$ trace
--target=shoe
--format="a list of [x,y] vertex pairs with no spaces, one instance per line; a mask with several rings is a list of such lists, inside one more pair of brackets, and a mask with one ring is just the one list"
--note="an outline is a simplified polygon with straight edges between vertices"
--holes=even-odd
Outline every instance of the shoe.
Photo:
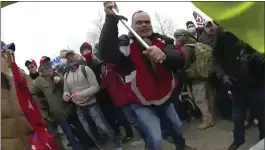
[[170,136],[166,136],[168,137],[165,137],[165,140],[170,143],[174,143],[174,139]]
[[245,128],[248,129],[250,129],[253,125],[254,127],[254,122],[246,122],[245,124]]
[[245,143],[238,144],[234,142],[230,145],[228,150],[236,150],[243,144]]
[[205,121],[201,123],[198,127],[198,129],[203,130],[207,129],[208,128],[214,127],[215,126],[213,122],[211,121]]

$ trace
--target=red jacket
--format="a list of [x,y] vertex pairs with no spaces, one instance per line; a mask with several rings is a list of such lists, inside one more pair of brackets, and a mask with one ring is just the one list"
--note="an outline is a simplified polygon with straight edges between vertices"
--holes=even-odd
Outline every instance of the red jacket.
[[[172,72],[171,72],[162,64],[155,64],[155,76],[151,74],[149,70],[142,57],[142,53],[138,48],[136,43],[135,42],[131,42],[131,43],[128,47],[130,51],[130,57],[134,65],[135,70],[132,71],[130,75],[125,76],[125,82],[127,91],[131,101],[138,104],[149,105],[153,104],[156,105],[160,105],[164,103],[170,98],[174,91],[177,85],[177,82]],[[167,45],[161,40],[157,39],[156,41],[153,41],[152,45],[154,45],[162,49]]]

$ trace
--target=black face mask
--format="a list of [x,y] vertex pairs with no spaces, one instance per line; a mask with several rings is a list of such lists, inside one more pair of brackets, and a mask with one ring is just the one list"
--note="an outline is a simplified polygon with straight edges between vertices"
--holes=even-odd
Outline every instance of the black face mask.
[[32,79],[35,80],[39,75],[39,73],[37,72],[35,73],[31,73],[29,74]]

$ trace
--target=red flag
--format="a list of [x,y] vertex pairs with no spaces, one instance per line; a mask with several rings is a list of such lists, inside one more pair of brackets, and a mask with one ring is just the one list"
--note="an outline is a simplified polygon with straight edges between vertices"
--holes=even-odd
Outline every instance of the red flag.
[[27,88],[27,84],[25,80],[21,75],[19,69],[14,61],[13,63],[12,61],[12,70],[14,83],[18,100],[19,103],[29,123],[35,132],[34,133],[31,137],[30,139],[31,147],[32,150],[58,150],[57,145],[56,147],[55,141],[53,137],[50,133],[48,133],[46,124],[42,120],[40,111],[37,105],[33,100],[31,94]]
[[19,103],[29,123],[35,132],[42,128],[46,128],[46,124],[42,121],[40,111],[37,105],[33,100],[31,94],[28,89],[27,86],[27,84],[25,80],[21,75],[19,70],[15,62],[12,62],[12,70],[14,83],[18,100]]

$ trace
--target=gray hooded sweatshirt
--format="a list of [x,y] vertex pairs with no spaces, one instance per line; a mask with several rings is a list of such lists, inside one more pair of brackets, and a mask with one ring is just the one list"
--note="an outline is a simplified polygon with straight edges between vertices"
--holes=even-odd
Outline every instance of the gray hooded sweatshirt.
[[79,65],[79,67],[74,71],[69,71],[68,76],[67,73],[64,75],[64,92],[67,92],[71,94],[78,92],[80,93],[81,98],[85,99],[89,101],[89,105],[94,103],[96,102],[96,98],[95,94],[99,91],[99,86],[95,75],[93,71],[87,66],[85,66],[86,73],[87,75],[87,80],[85,77],[82,72],[81,65]]

